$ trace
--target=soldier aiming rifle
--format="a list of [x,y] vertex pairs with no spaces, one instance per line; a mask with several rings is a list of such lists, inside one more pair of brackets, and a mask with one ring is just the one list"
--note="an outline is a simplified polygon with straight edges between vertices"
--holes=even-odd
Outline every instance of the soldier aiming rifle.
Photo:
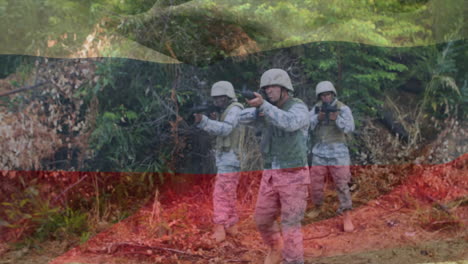
[[312,132],[313,145],[311,153],[312,157],[312,163],[310,169],[310,180],[311,184],[310,188],[312,209],[307,212],[307,217],[314,218],[320,214],[324,199],[324,181],[325,177],[328,173],[332,176],[336,189],[340,205],[337,213],[343,216],[343,231],[350,232],[354,230],[350,212],[352,208],[352,202],[348,184],[351,178],[349,149],[346,141],[345,134],[353,132],[355,128],[353,116],[350,108],[336,98],[337,94],[335,87],[330,81],[322,81],[316,85],[316,97],[318,101],[314,108],[310,113],[310,128]]
[[[236,208],[237,200],[237,187],[240,175],[240,160],[242,141],[245,132],[243,126],[238,126],[240,113],[243,108],[242,104],[238,103],[233,86],[230,82],[224,81],[220,81],[213,84],[211,91],[214,107],[198,108],[199,112],[194,114],[196,126],[211,135],[216,136],[215,153],[217,172],[213,194],[213,219],[214,225],[213,232],[211,237],[218,243],[226,239],[226,234],[233,235],[237,235],[237,229],[236,224],[239,219]],[[202,114],[202,112],[209,113],[210,118]]]

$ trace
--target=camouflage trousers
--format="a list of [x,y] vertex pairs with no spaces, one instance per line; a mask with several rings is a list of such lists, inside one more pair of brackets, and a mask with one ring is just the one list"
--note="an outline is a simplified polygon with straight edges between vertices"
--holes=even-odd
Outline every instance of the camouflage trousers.
[[[304,252],[303,247],[303,237],[301,227],[301,222],[303,218],[307,202],[307,185],[303,184],[291,185],[273,186],[270,176],[270,181],[262,181],[260,187],[255,210],[254,218],[258,229],[265,243],[270,247],[274,245],[277,240],[281,239],[282,234],[284,246],[283,251],[283,263],[304,263],[303,256]],[[281,234],[277,218],[279,215],[281,218]],[[269,171],[265,171],[267,174]]]
[[349,170],[350,161],[349,156],[337,158],[327,158],[316,156],[314,155],[312,159],[312,166],[310,169],[310,173],[311,183],[310,190],[312,202],[317,206],[321,206],[323,204],[324,194],[324,180],[327,174],[330,173],[335,184],[340,206],[337,212],[339,214],[347,210],[352,209],[352,202],[348,184],[351,178],[350,168]]
[[237,223],[239,219],[236,208],[237,200],[237,186],[239,181],[240,175],[240,168],[233,166],[218,166],[218,171],[215,182],[213,196],[213,222],[218,225],[224,225],[226,228],[232,226]]

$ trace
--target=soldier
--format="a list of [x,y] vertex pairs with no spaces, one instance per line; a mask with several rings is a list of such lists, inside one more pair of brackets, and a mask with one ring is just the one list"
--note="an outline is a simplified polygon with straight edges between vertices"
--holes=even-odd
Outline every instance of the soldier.
[[235,225],[239,220],[236,208],[237,196],[237,187],[240,175],[240,152],[241,140],[243,137],[243,126],[238,126],[240,112],[243,108],[242,104],[238,103],[235,95],[233,86],[230,82],[224,81],[220,81],[213,84],[211,91],[211,95],[214,101],[214,105],[222,110],[221,114],[218,118],[217,112],[210,114],[210,120],[207,116],[200,114],[194,114],[197,127],[211,134],[216,136],[215,151],[215,155],[217,171],[213,195],[213,221],[215,225],[213,229],[213,233],[211,237],[218,243],[225,240],[226,232],[234,236],[237,232],[237,228]]
[[[254,218],[258,229],[265,243],[270,248],[264,263],[278,263],[282,260],[286,263],[304,263],[303,256],[303,239],[301,225],[307,203],[308,185],[310,181],[307,163],[307,149],[306,144],[310,122],[307,106],[300,100],[293,97],[294,90],[289,75],[282,69],[270,69],[261,76],[260,87],[267,98],[263,98],[259,93],[254,93],[256,97],[246,102],[253,107],[245,109],[241,113],[240,122],[246,124],[263,125],[262,130],[261,148],[264,164],[264,168],[255,210]],[[277,216],[281,216],[281,232],[277,220]]]
[[312,150],[312,165],[310,170],[311,186],[311,198],[315,208],[311,211],[307,213],[308,217],[312,218],[318,215],[321,206],[323,202],[324,177],[330,173],[334,181],[338,195],[340,206],[337,212],[339,214],[343,214],[343,223],[344,231],[350,232],[354,229],[349,212],[352,208],[352,201],[348,184],[351,178],[350,168],[349,170],[350,160],[349,151],[346,142],[345,134],[354,131],[355,126],[353,117],[350,108],[336,99],[337,93],[335,88],[331,82],[327,81],[321,81],[316,87],[316,97],[319,101],[311,110],[310,128],[313,132],[314,144]]

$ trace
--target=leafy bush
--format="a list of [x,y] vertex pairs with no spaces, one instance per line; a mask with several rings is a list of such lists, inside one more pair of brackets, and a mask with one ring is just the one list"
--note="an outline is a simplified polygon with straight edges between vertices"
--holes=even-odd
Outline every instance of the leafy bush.
[[399,74],[407,70],[407,66],[399,62],[394,58],[396,55],[395,49],[381,47],[369,46],[357,43],[322,42],[318,44],[312,44],[305,46],[304,52],[307,56],[302,57],[303,67],[309,79],[313,81],[310,93],[311,95],[315,90],[315,84],[323,80],[329,80],[334,83],[338,93],[338,97],[346,103],[350,105],[357,120],[365,116],[378,117],[384,99],[383,92],[387,89],[394,89],[398,81]]
[[51,204],[48,194],[40,191],[41,187],[35,180],[28,182],[28,187],[21,192],[12,193],[8,201],[4,201],[0,206],[3,212],[0,216],[3,227],[7,227],[14,235],[18,239],[24,243],[30,243],[36,241],[43,241],[47,239],[68,239],[73,237],[80,238],[85,236],[88,232],[88,214],[84,212],[80,212],[79,209],[73,209],[69,207],[61,208],[60,206]]
[[[461,76],[463,79],[458,78],[459,65],[457,65],[458,60],[466,59],[466,43],[463,41],[456,42],[452,41],[447,43],[436,46],[430,56],[425,58],[427,62],[432,63],[429,67],[430,78],[428,82],[425,90],[423,103],[431,116],[440,119],[457,116],[466,117],[466,104],[463,103],[467,101],[466,92],[466,74]],[[459,53],[465,52],[464,55]]]
[[[90,87],[95,93],[99,102],[99,107],[96,125],[91,134],[91,147],[94,153],[93,157],[89,160],[89,169],[97,171],[123,171],[142,172],[146,171],[157,172],[167,171],[167,159],[171,149],[168,146],[172,138],[169,123],[174,119],[176,111],[176,104],[172,101],[170,84],[172,79],[169,69],[160,64],[154,64],[145,62],[110,60],[100,63],[96,72],[100,78],[96,87]],[[183,95],[179,95],[179,100],[183,101]]]

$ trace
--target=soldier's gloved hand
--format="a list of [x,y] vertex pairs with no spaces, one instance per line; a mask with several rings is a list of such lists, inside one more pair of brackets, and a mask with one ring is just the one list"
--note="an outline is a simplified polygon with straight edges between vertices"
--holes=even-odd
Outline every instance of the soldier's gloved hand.
[[252,107],[258,107],[263,104],[264,100],[262,96],[258,93],[254,92],[254,94],[256,97],[250,100],[247,100],[247,103]]
[[317,117],[319,121],[322,121],[326,119],[326,113],[321,111],[318,113],[318,117]]
[[218,113],[217,112],[214,112],[210,113],[210,114],[209,118],[213,120],[218,120]]
[[330,112],[329,115],[329,120],[334,121],[337,119],[338,113],[339,112]]
[[202,119],[203,115],[199,113],[195,113],[193,114],[194,116],[194,121],[195,123],[199,123]]

